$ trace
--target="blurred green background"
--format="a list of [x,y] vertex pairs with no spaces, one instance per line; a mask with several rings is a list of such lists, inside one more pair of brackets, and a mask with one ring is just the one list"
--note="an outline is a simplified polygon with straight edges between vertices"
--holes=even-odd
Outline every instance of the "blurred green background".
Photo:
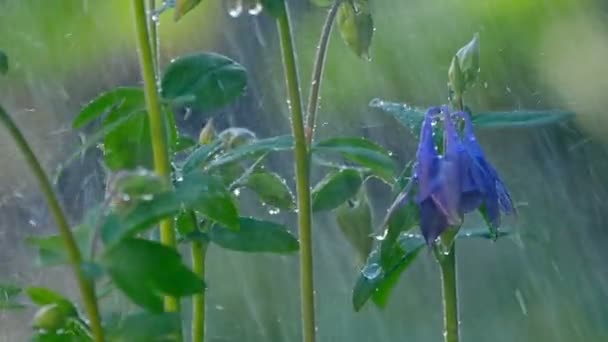
[[[447,70],[452,55],[478,31],[481,38],[481,80],[465,99],[474,110],[564,109],[577,113],[576,123],[556,127],[484,131],[479,134],[489,156],[511,188],[515,201],[523,205],[517,218],[507,222],[519,232],[513,240],[463,242],[459,255],[462,341],[608,341],[608,269],[606,265],[608,236],[608,155],[606,151],[608,120],[608,3],[604,0],[370,0],[376,27],[369,63],[353,55],[334,31],[329,51],[319,117],[319,136],[363,134],[392,149],[403,164],[410,158],[417,142],[388,116],[368,108],[370,100],[377,97],[424,107],[445,102]],[[15,117],[50,173],[76,149],[80,140],[69,123],[83,105],[101,91],[117,86],[139,84],[130,2],[123,0],[0,0],[0,48],[10,56],[9,77],[0,77],[0,101]],[[441,307],[438,270],[431,256],[425,252],[402,278],[387,309],[382,312],[370,305],[355,314],[350,306],[350,294],[358,271],[353,252],[339,232],[330,214],[315,217],[315,255],[319,341],[441,341]],[[221,129],[229,125],[246,126],[262,136],[287,132],[289,126],[275,27],[268,16],[230,18],[220,0],[207,0],[176,25],[170,13],[163,16],[160,25],[163,64],[182,54],[200,50],[223,52],[246,66],[251,76],[246,95],[236,104],[212,113],[193,113],[189,119],[179,113],[182,129],[196,135],[206,117],[218,117]],[[209,259],[209,341],[299,341],[298,269],[296,256],[248,255],[212,249]],[[47,284],[70,292],[74,285],[63,269],[44,270],[34,267],[33,252],[21,242],[26,234],[50,232],[54,229],[31,176],[6,135],[0,133],[0,282]],[[289,0],[305,94],[319,33],[326,12],[302,0]],[[95,160],[88,159],[77,162],[60,188],[74,220],[81,216],[82,207],[98,202],[103,196]],[[25,341],[32,312],[12,313],[0,312],[0,342]],[[379,220],[389,200],[389,191],[380,184],[369,184]],[[292,174],[289,156],[280,156],[274,166],[286,175]],[[293,217],[283,214],[279,218],[295,229]],[[245,211],[260,209],[244,203]]]

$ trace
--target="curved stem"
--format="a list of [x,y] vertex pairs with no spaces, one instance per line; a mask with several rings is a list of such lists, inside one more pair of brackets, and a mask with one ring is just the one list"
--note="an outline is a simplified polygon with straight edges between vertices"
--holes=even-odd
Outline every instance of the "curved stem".
[[[169,161],[168,151],[164,129],[164,121],[162,116],[155,74],[152,49],[151,48],[148,30],[146,13],[144,0],[133,0],[134,21],[135,21],[137,36],[137,47],[139,51],[139,63],[143,80],[149,121],[153,152],[155,171],[164,179],[169,183],[171,169]],[[166,219],[160,222],[160,235],[161,243],[171,247],[176,247],[176,241],[171,219]],[[165,311],[170,312],[179,312],[179,302],[176,298],[167,296],[165,299]]]
[[314,282],[313,277],[312,232],[312,222],[309,155],[304,126],[301,97],[293,43],[288,10],[285,3],[285,8],[277,18],[285,76],[287,90],[290,103],[292,130],[295,143],[294,149],[296,181],[298,216],[298,224],[300,243],[300,289],[302,329],[303,342],[315,342]]
[[455,243],[452,243],[449,253],[438,258],[441,270],[442,287],[443,295],[444,317],[444,334],[445,342],[458,342],[459,340],[458,298],[457,291]]
[[81,269],[82,258],[79,250],[64,213],[57,197],[46,174],[20,130],[5,110],[0,105],[0,120],[7,129],[18,147],[24,156],[29,167],[36,178],[56,223],[63,241],[67,250],[71,266],[75,275],[85,308],[91,324],[91,329],[95,342],[104,342],[104,336],[94,285],[90,280],[85,277]]
[[307,143],[310,145],[314,137],[314,133],[316,124],[316,114],[320,100],[319,96],[328,46],[329,44],[330,36],[335,18],[342,0],[334,0],[334,1],[327,15],[320,37],[314,64],[307,109],[306,132]]
[[[205,339],[205,295],[203,291],[202,293],[194,295],[192,301],[193,310],[192,325],[192,342],[203,342]],[[191,251],[193,272],[204,280],[205,272],[206,246],[204,242],[198,241],[192,242]]]

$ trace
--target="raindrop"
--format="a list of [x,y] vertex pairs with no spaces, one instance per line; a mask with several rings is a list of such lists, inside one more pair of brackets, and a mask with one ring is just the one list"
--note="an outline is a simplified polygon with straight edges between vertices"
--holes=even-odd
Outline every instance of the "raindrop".
[[484,88],[486,88],[487,90],[488,86],[488,82],[484,82]]
[[215,306],[216,310],[223,311],[224,309],[225,308],[221,305],[217,305]]
[[378,241],[382,241],[385,240],[388,234],[388,229],[385,229],[383,233],[381,234],[383,235],[375,235],[374,238],[375,239]]
[[238,197],[239,195],[240,197],[240,189],[236,188],[238,189],[234,189],[233,192],[233,194]]
[[385,102],[378,98],[375,98],[371,100],[369,104],[370,107],[379,108],[383,107]]
[[248,9],[248,14],[255,16],[261,13],[263,8],[260,2],[256,2],[252,7]]
[[527,316],[528,310],[527,312],[527,307],[521,291],[518,289],[515,290],[515,295],[517,300],[524,315]]
[[243,11],[243,7],[242,0],[233,0],[233,2],[230,6],[229,4],[228,12],[231,17],[235,18],[239,17],[242,13]]
[[141,196],[141,199],[144,201],[149,201],[153,200],[154,196],[153,194],[145,194]]
[[32,225],[30,226],[35,227],[37,226],[37,222],[33,219],[31,219],[28,221],[29,225]]
[[271,215],[278,215],[280,213],[280,209],[278,208],[269,208],[268,213]]
[[381,276],[382,272],[382,269],[380,265],[376,263],[372,263],[372,264],[367,265],[363,268],[361,272],[362,272],[363,276],[369,280],[372,280],[377,278]]
[[156,12],[152,14],[151,19],[154,23],[158,23],[160,19],[160,16],[158,12]]
[[120,195],[120,199],[125,202],[127,202],[131,200],[130,196],[127,194],[124,193]]

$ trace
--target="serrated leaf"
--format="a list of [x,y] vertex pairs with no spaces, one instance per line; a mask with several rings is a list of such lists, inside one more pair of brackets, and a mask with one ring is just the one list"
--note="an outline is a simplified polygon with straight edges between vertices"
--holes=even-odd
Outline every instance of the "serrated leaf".
[[131,314],[117,322],[116,325],[107,328],[109,338],[114,342],[157,342],[177,341],[181,323],[179,315],[175,313],[151,313],[143,312],[141,313]]
[[351,137],[338,137],[321,141],[313,145],[312,149],[313,153],[337,153],[349,160],[369,169],[375,175],[392,184],[394,180],[396,167],[394,162],[391,158],[389,152],[379,145],[365,138]]
[[182,182],[178,183],[175,190],[165,192],[155,195],[151,199],[135,203],[133,208],[124,214],[113,212],[106,216],[101,227],[102,239],[106,245],[112,244],[126,237],[130,237],[144,231],[163,219],[174,215],[183,209],[190,209],[197,210],[203,215],[232,229],[238,230],[238,210],[230,193],[218,177],[205,174],[201,172],[194,172],[185,176]]
[[290,189],[287,185],[285,179],[275,173],[269,172],[256,172],[247,177],[244,183],[244,186],[256,193],[262,202],[276,208],[292,210],[295,206],[295,199]]
[[175,249],[165,246],[159,243],[141,239],[128,238],[106,251],[101,259],[101,263],[118,288],[135,303],[153,312],[163,312],[163,295],[169,295],[177,297],[182,297],[200,293],[205,289],[204,282],[183,263],[179,254]]
[[60,294],[52,290],[46,288],[40,287],[28,287],[25,291],[28,296],[32,301],[35,304],[39,306],[43,306],[51,304],[56,304],[61,307],[64,313],[69,316],[77,316],[77,311],[75,307],[72,302]]
[[316,212],[334,209],[353,197],[355,197],[364,180],[358,171],[350,169],[344,169],[331,173],[330,173],[315,186],[312,192],[312,208],[313,212]]
[[227,152],[215,160],[208,164],[208,168],[215,168],[225,164],[239,161],[262,154],[272,152],[284,151],[293,149],[293,137],[290,135],[283,135],[274,137],[256,140],[246,145],[242,145]]
[[354,1],[343,1],[340,5],[337,15],[337,24],[342,38],[350,49],[358,56],[369,59],[370,55],[369,52],[374,30],[373,20],[370,12],[367,0],[356,0]]
[[114,112],[120,112],[115,116],[120,117],[126,116],[134,112],[145,110],[145,99],[143,89],[132,87],[118,87],[102,94],[87,104],[81,111],[73,121],[72,128],[79,128],[104,115]]
[[237,251],[246,252],[260,252],[287,253],[296,252],[299,248],[298,240],[288,231],[286,226],[268,221],[259,220],[254,218],[242,217],[240,220],[240,227],[239,231],[229,230],[217,225],[212,226],[209,232],[209,237],[210,241],[224,248]]
[[201,0],[175,0],[174,15],[174,21],[176,22],[178,21],[185,15],[201,3]]
[[200,110],[208,110],[221,107],[233,101],[243,93],[247,82],[247,76],[245,68],[228,57],[213,53],[202,53],[181,57],[175,60],[168,66],[162,78],[162,96],[167,100],[194,107]]

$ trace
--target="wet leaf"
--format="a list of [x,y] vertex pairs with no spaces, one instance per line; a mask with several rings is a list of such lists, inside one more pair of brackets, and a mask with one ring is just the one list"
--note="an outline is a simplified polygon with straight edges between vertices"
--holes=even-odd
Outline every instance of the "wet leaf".
[[174,21],[176,22],[178,21],[185,15],[201,3],[201,0],[175,0],[174,15]]
[[369,169],[375,175],[392,184],[394,180],[396,167],[388,152],[384,148],[373,142],[365,138],[347,137],[338,137],[321,141],[313,145],[312,149],[313,153],[336,153],[341,155],[347,159]]
[[[57,234],[42,236],[30,236],[25,238],[25,243],[37,250],[37,265],[41,267],[47,267],[69,263],[68,254],[63,240],[61,236]],[[89,255],[90,251],[90,244],[94,230],[90,226],[84,225],[79,225],[73,229],[73,235],[80,250],[83,255]]]
[[182,167],[182,172],[185,174],[189,173],[197,169],[202,169],[205,164],[210,161],[213,156],[221,150],[221,143],[219,139],[213,142],[214,143],[199,146],[187,157]]
[[50,331],[56,331],[65,327],[67,320],[68,316],[64,309],[60,305],[53,303],[55,304],[50,304],[44,305],[38,309],[33,319],[32,327],[38,329],[42,329]]
[[55,304],[59,306],[65,315],[70,317],[77,316],[77,311],[75,307],[72,302],[63,296],[52,290],[46,288],[40,287],[28,287],[25,291],[33,303],[39,306],[43,306],[53,304]]
[[194,107],[200,110],[208,110],[221,107],[233,101],[243,93],[247,82],[246,70],[239,64],[228,57],[213,53],[204,53],[177,58],[168,66],[162,78],[162,96],[167,100]]
[[273,207],[283,209],[293,209],[295,206],[295,200],[291,191],[282,177],[275,173],[267,172],[256,172],[247,177],[244,183],[244,186],[256,193],[262,202]]
[[554,124],[574,119],[575,115],[571,112],[559,111],[514,111],[510,112],[498,112],[476,113],[472,118],[474,126],[480,128],[499,128],[522,127],[533,127]]
[[227,152],[209,164],[209,168],[219,167],[219,166],[257,156],[264,153],[291,150],[293,147],[293,137],[290,135],[283,135],[274,137],[256,140],[248,144],[240,146]]
[[2,75],[6,75],[8,72],[9,68],[9,64],[8,57],[5,52],[0,50],[0,74]]
[[344,169],[331,173],[330,173],[315,186],[312,192],[312,208],[313,212],[316,212],[334,209],[350,199],[356,196],[364,180],[358,171],[350,169]]
[[[129,169],[135,169],[141,167],[149,169],[153,169],[153,155],[148,118],[143,112],[139,112],[138,115],[132,115],[120,125],[116,127],[105,135],[103,146],[104,157],[106,166],[111,170],[115,171]],[[113,111],[107,115],[104,121],[104,126],[112,124],[118,120],[122,119],[123,113],[120,111]]]
[[204,282],[183,263],[179,254],[175,249],[147,240],[130,238],[123,240],[118,244],[106,251],[101,259],[101,263],[117,287],[135,303],[152,312],[160,313],[163,309],[163,295],[169,295],[177,297],[182,297],[200,293],[206,288]]
[[178,314],[174,313],[153,313],[143,312],[141,313],[131,314],[116,322],[116,324],[107,328],[109,338],[114,342],[152,342],[156,341],[160,342],[177,341],[181,322]]
[[194,232],[198,230],[198,225],[196,216],[194,212],[190,210],[184,210],[176,217],[175,224],[176,228],[180,235],[185,236]]
[[356,196],[342,204],[335,210],[336,220],[339,228],[344,236],[357,253],[358,261],[363,264],[372,249],[373,241],[372,235],[373,231],[373,222],[372,209],[369,202],[366,189],[362,186]]
[[117,112],[116,117],[122,117],[127,116],[132,113],[145,110],[145,99],[143,89],[132,87],[118,87],[102,94],[87,104],[81,111],[73,121],[73,128],[79,128],[106,114]]
[[183,209],[190,209],[197,210],[203,215],[232,229],[238,230],[238,211],[231,195],[219,178],[199,172],[194,172],[188,175],[184,176],[184,180],[177,185],[175,190],[161,193],[156,195],[151,199],[137,202],[131,210],[124,214],[113,212],[106,216],[101,227],[102,239],[106,245],[113,244],[126,237],[130,237],[144,231],[163,219],[173,216]]
[[342,38],[350,49],[359,57],[369,59],[370,55],[369,51],[373,35],[374,29],[373,19],[369,10],[368,0],[356,0],[352,1],[343,1],[338,9],[337,20],[337,24]]
[[260,252],[283,253],[289,253],[297,251],[299,248],[298,240],[289,232],[286,226],[268,221],[259,220],[254,218],[242,217],[240,220],[240,227],[239,231],[234,231],[215,225],[209,230],[209,237],[210,241],[224,248],[237,251],[246,252]]

